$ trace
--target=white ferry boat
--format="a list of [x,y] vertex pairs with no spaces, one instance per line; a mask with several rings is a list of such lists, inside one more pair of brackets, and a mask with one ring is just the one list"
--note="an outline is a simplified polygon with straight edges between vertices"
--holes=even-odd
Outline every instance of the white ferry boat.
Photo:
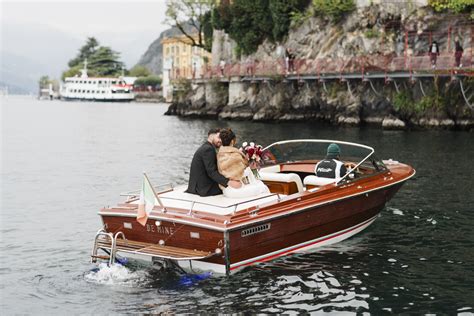
[[125,102],[132,101],[135,97],[133,90],[133,86],[130,82],[126,82],[123,76],[118,78],[94,77],[88,77],[87,72],[87,60],[84,64],[84,69],[81,70],[81,76],[69,77],[66,78],[60,89],[60,97],[64,100],[77,100],[100,101]]

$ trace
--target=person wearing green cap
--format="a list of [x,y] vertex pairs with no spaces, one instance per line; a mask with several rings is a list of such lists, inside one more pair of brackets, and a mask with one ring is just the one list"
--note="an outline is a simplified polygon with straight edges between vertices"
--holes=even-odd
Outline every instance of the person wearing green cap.
[[326,158],[318,163],[315,168],[315,172],[317,177],[329,178],[340,179],[346,174],[347,170],[343,163],[340,160],[340,148],[336,143],[331,143],[327,149],[327,153]]

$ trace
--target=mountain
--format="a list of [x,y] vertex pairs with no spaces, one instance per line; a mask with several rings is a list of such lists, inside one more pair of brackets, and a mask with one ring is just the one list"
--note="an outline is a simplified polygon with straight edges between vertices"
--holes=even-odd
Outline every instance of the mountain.
[[81,39],[73,37],[59,30],[42,25],[28,25],[20,24],[6,23],[2,25],[2,43],[1,60],[0,79],[2,86],[8,86],[11,92],[15,91],[19,92],[36,93],[38,88],[37,83],[41,75],[47,75],[53,78],[59,78],[62,71],[67,68],[67,63],[77,52],[82,42]]

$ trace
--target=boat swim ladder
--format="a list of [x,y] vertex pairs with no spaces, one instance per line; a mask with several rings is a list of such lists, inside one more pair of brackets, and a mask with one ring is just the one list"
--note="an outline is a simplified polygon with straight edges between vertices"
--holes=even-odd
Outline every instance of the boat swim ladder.
[[[120,235],[125,240],[125,235],[120,231],[115,234],[115,236],[111,233],[107,233],[105,230],[101,229],[96,233],[94,240],[94,244],[91,256],[91,263],[95,263],[98,259],[107,260],[110,267],[115,261],[117,249],[117,240]],[[110,240],[111,246],[110,253],[98,245],[100,238]],[[98,255],[98,250],[101,249],[109,255]]]

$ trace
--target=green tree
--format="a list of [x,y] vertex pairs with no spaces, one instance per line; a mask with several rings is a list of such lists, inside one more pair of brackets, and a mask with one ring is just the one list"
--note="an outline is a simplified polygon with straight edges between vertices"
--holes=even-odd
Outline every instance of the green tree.
[[315,13],[324,16],[329,16],[332,20],[336,22],[340,21],[345,14],[354,10],[356,7],[354,0],[313,0],[313,6]]
[[204,30],[206,23],[210,23],[209,17],[205,17],[206,13],[212,11],[216,4],[216,0],[168,0],[166,13],[167,19],[167,23],[178,28],[183,35],[191,42],[191,46],[200,47],[210,51],[210,47],[206,44],[204,36]]
[[135,77],[145,77],[151,75],[151,73],[149,69],[144,66],[140,65],[136,65],[129,71],[129,75]]
[[119,53],[115,52],[109,47],[100,46],[95,53],[90,56],[89,61],[90,68],[94,70],[99,76],[117,76],[121,74],[123,66],[124,66],[122,62],[118,61]]
[[98,46],[97,39],[93,38],[88,38],[86,43],[80,50],[78,55],[68,63],[70,68],[63,72],[62,77],[63,81],[65,77],[72,77],[81,74],[81,70],[84,66],[84,63],[87,58],[88,64],[87,70],[89,76],[117,76],[121,74],[124,65],[119,59],[119,53],[113,50],[109,47],[102,46]]
[[269,0],[235,0],[232,4],[231,8],[232,20],[229,30],[226,30],[229,34],[237,43],[241,53],[248,54],[254,52],[265,39],[273,40],[273,23],[271,15],[268,10],[269,6]]
[[273,25],[272,31],[272,35],[275,40],[280,41],[287,35],[290,25],[291,21],[291,17],[295,14],[304,11],[310,2],[309,0],[274,0],[269,2],[269,9],[272,17]]
[[45,75],[43,76],[41,76],[38,83],[39,83],[40,88],[46,88],[49,84],[50,82],[51,84],[51,81],[49,77],[50,76]]
[[214,8],[211,19],[214,29],[223,29],[237,42],[238,46],[239,52],[246,54],[253,53],[266,38],[272,41],[281,41],[287,35],[291,22],[291,15],[303,12],[312,0],[235,0],[231,3],[228,1],[222,1],[218,7]]
[[160,84],[161,84],[162,80],[160,77],[156,76],[149,76],[145,77],[141,77],[136,79],[134,83],[134,86],[140,87],[144,87],[151,86],[155,87]]
[[78,55],[73,59],[69,61],[68,66],[71,68],[79,65],[82,64],[85,59],[87,59],[94,54],[97,50],[99,46],[99,42],[93,37],[88,37],[85,45],[80,48],[79,51]]
[[474,6],[474,1],[472,0],[429,0],[429,5],[435,9],[437,11],[451,10],[452,11],[456,13],[469,12],[471,13],[471,19],[472,17]]

